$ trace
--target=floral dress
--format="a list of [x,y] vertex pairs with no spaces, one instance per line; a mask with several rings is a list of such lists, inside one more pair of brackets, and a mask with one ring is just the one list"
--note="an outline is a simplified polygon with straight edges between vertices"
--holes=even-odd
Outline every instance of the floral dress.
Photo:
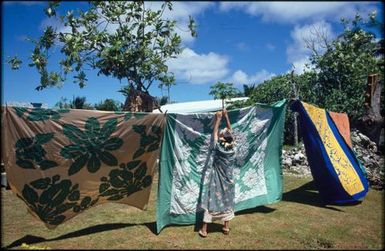
[[205,174],[201,206],[205,211],[204,217],[203,221],[209,223],[216,220],[228,221],[234,217],[234,185],[233,170],[235,154],[235,149],[226,150],[216,141],[213,148],[213,160],[212,165],[207,168]]

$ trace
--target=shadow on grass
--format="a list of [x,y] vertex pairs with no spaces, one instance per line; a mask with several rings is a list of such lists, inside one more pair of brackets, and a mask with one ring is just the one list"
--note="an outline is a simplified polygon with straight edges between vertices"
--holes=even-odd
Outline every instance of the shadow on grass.
[[[210,233],[218,232],[222,232],[223,224],[215,223],[208,223],[207,228],[207,232]],[[202,223],[201,222],[199,223],[194,225],[194,232],[198,232],[201,227],[202,227]]]
[[276,210],[277,209],[267,207],[265,206],[258,206],[253,208],[247,209],[246,209],[236,212],[235,215],[251,214],[254,213],[270,213]]
[[[242,211],[235,212],[235,216],[240,215],[256,213],[270,213],[276,210],[276,209],[271,208],[264,206],[258,206],[253,208],[241,210]],[[210,232],[222,232],[223,224],[213,223],[209,223],[208,226],[207,231]],[[199,230],[202,226],[202,222],[203,218],[202,219],[198,219],[194,226],[194,232],[198,232]]]
[[151,232],[156,233],[156,222],[149,222],[140,224],[116,223],[101,224],[74,231],[54,238],[47,239],[39,236],[27,235],[15,241],[3,248],[8,249],[20,246],[24,243],[29,245],[31,244],[35,244],[43,242],[47,242],[61,240],[65,239],[74,238],[87,235],[101,232],[114,230],[128,227],[144,225],[144,226],[148,227]]
[[354,202],[341,204],[326,204],[322,199],[317,190],[317,188],[314,181],[311,181],[297,188],[283,194],[283,196],[282,200],[284,201],[297,202],[295,203],[305,204],[318,207],[329,209],[331,210],[343,212],[344,211],[337,208],[331,206],[333,205],[338,206],[353,206],[361,203],[361,201]]

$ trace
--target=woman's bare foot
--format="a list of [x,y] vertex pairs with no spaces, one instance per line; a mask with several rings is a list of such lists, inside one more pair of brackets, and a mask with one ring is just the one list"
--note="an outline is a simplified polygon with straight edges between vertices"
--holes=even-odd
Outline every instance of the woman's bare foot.
[[201,228],[199,231],[199,235],[204,238],[207,237],[207,231],[203,231]]
[[224,224],[224,228],[223,226],[222,230],[225,235],[228,235],[230,230],[229,227],[229,221],[225,221]]
[[199,231],[199,235],[204,238],[207,237],[207,223],[203,223],[202,227]]

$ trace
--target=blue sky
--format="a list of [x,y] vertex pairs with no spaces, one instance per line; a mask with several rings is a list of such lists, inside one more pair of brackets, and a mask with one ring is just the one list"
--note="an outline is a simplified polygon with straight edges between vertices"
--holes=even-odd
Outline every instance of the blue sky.
[[[290,71],[293,64],[297,73],[301,73],[310,51],[306,48],[303,38],[309,38],[316,28],[331,39],[342,32],[340,17],[352,18],[358,10],[363,15],[376,10],[378,14],[383,15],[383,6],[381,2],[174,2],[174,10],[166,15],[177,20],[181,27],[187,24],[189,14],[193,16],[197,24],[198,38],[193,38],[181,30],[177,30],[182,37],[184,50],[177,58],[168,62],[169,68],[176,76],[176,86],[171,88],[171,100],[178,102],[213,99],[209,94],[210,86],[218,81],[231,82],[242,91],[242,84],[257,84],[276,75]],[[34,46],[24,38],[36,38],[41,35],[45,26],[50,24],[62,30],[58,22],[47,17],[43,12],[46,2],[2,2],[2,103],[9,102],[40,102],[52,107],[63,97],[70,100],[75,96],[85,96],[88,103],[95,104],[109,97],[124,103],[124,97],[118,91],[124,84],[115,79],[97,75],[92,71],[86,72],[89,80],[86,87],[82,89],[69,77],[61,88],[47,88],[41,91],[34,90],[39,81],[39,75],[35,69],[28,66],[30,53]],[[87,8],[87,2],[68,2],[61,5],[58,12],[63,15],[68,9]],[[19,71],[12,71],[5,62],[7,58],[17,55],[24,63]],[[156,82],[150,89],[150,94],[154,96],[162,96]],[[155,8],[158,3],[150,2],[145,5]]]

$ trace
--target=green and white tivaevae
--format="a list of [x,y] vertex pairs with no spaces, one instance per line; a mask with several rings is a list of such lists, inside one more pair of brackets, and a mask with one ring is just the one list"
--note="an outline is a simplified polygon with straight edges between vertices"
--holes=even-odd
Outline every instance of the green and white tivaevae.
[[[265,105],[256,105],[251,107],[229,111],[228,113],[236,143],[229,159],[234,164],[230,165],[221,157],[225,156],[218,143],[212,141],[212,136],[214,120],[214,113],[174,114],[168,114],[161,155],[157,211],[157,221],[158,233],[166,224],[194,224],[203,214],[203,208],[213,211],[221,211],[231,207],[236,211],[261,205],[275,202],[280,200],[282,193],[282,175],[280,162],[282,145],[284,116],[286,101],[281,101],[271,106]],[[222,186],[227,183],[226,178],[232,179],[233,185],[227,193],[222,193],[217,196],[223,196],[216,202],[209,202],[216,194],[206,194],[207,186]],[[219,158],[219,162],[212,159]],[[214,154],[215,150],[219,154]]]

